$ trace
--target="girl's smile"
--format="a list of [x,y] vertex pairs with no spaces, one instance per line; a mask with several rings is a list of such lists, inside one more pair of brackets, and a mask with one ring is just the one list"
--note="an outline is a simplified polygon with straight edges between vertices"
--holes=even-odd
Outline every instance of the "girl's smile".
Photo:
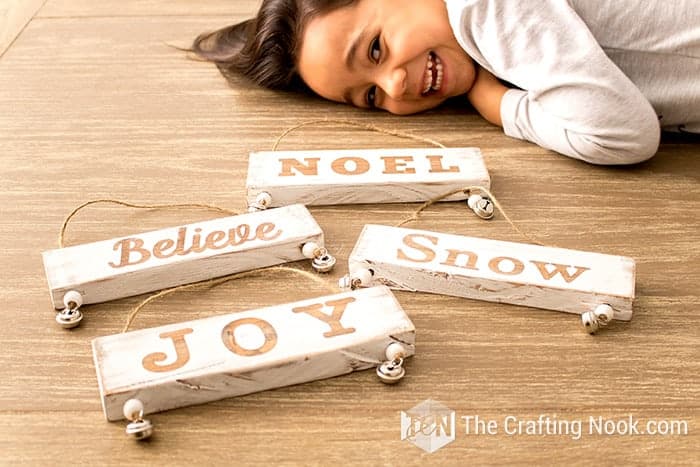
[[448,98],[464,94],[471,88],[476,75],[473,63],[457,42],[450,27],[444,0],[357,0],[350,5],[311,19],[303,31],[298,63],[299,74],[308,86],[319,95],[328,99],[366,108],[381,108],[397,114],[410,114],[436,107]]

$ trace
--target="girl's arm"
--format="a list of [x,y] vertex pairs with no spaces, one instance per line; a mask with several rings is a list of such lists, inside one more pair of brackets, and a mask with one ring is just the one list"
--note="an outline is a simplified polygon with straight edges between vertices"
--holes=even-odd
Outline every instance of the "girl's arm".
[[492,74],[480,66],[475,65],[477,73],[476,79],[467,96],[473,106],[486,120],[495,125],[502,127],[503,125],[501,117],[501,102],[504,95],[509,88],[505,86]]
[[[469,96],[474,105],[491,122],[498,123],[498,117],[494,115],[494,106],[500,96],[500,120],[507,135],[527,140],[571,157],[599,164],[630,164],[648,159],[657,152],[660,136],[660,128],[656,112],[638,88],[607,56],[586,25],[567,1],[557,0],[524,1],[520,0],[495,0],[483,1],[447,0],[451,25],[461,46],[481,67],[519,88],[505,91],[489,80],[477,84]],[[479,96],[479,89],[485,90],[483,95]]]

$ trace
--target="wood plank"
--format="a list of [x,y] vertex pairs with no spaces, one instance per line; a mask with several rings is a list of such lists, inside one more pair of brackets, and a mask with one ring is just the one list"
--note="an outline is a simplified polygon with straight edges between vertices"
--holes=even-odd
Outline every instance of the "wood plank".
[[68,291],[77,291],[82,295],[84,304],[97,303],[240,272],[303,259],[302,248],[309,241],[323,247],[323,231],[303,205],[293,205],[273,210],[239,215],[64,248],[45,251],[43,257],[46,275],[55,309],[64,309],[63,298]]
[[389,289],[381,286],[277,306],[97,338],[92,343],[95,364],[104,411],[108,420],[123,419],[122,408],[127,399],[137,398],[144,403],[146,414],[340,375],[374,367],[386,359],[386,348],[393,342],[401,343],[406,351],[405,358],[414,354],[415,328]]
[[[365,111],[302,96],[271,92],[244,85],[228,87],[211,64],[188,62],[161,42],[185,43],[199,31],[228,22],[228,18],[170,17],[166,0],[159,17],[35,19],[0,61],[0,206],[0,242],[3,246],[0,288],[10,319],[0,330],[3,387],[0,396],[0,463],[13,465],[94,464],[144,465],[215,465],[233,461],[241,465],[342,465],[361,462],[369,465],[472,464],[613,464],[690,465],[697,462],[700,439],[700,357],[700,317],[700,144],[684,139],[664,139],[658,155],[649,162],[625,168],[591,166],[505,136],[458,100],[439,109],[408,117]],[[571,315],[435,294],[394,292],[420,333],[416,357],[409,359],[406,377],[398,387],[378,387],[372,370],[151,415],[157,433],[146,446],[124,438],[124,423],[104,422],[89,340],[118,332],[140,296],[90,306],[91,324],[67,333],[47,323],[49,303],[39,251],[55,247],[58,230],[66,214],[85,200],[106,197],[146,203],[202,202],[244,210],[247,154],[270,149],[281,131],[309,119],[345,119],[428,137],[450,146],[480,146],[492,174],[492,189],[518,227],[544,243],[634,257],[637,262],[637,289],[633,322],[615,323],[593,338],[579,331]],[[459,424],[457,440],[430,456],[400,438],[399,414],[428,398],[439,400],[458,414],[502,419],[508,415],[534,419],[545,413],[571,419],[592,416],[689,420],[688,436],[585,436],[576,442],[567,436],[467,436]],[[326,292],[282,275],[272,283],[268,277],[252,277],[204,292],[184,292],[150,304],[134,324],[144,328],[305,299]],[[71,243],[83,243],[207,219],[210,213],[177,210],[144,212],[99,207],[81,212],[67,234]],[[346,260],[365,224],[395,224],[410,215],[416,205],[390,204],[361,208],[354,206],[319,207],[311,209],[333,251]],[[462,203],[442,203],[424,212],[415,228],[521,242],[521,237],[499,216],[488,222],[477,221]],[[280,149],[356,149],[416,146],[415,142],[338,126],[325,126],[291,133]],[[87,2],[95,10],[104,3],[138,10],[139,1]],[[227,0],[232,7],[254,11],[258,0]],[[70,448],[57,427],[70,427]],[[347,271],[340,266],[329,278],[338,278]],[[198,12],[213,2],[196,2]]]
[[631,320],[635,290],[635,262],[631,258],[512,242],[507,242],[426,231],[367,224],[363,230],[350,256],[349,263],[350,277],[359,277],[366,270],[364,284],[385,284],[398,290],[419,291],[535,307],[581,314],[595,309],[598,305],[607,304],[614,308],[614,319]]
[[0,0],[0,58],[15,39],[23,30],[28,22],[31,20],[46,0]]
[[[269,195],[272,207],[298,203],[316,205],[415,202],[424,201],[453,190],[471,186],[490,188],[490,178],[483,159],[478,148],[396,148],[387,149],[299,151],[255,152],[250,154],[246,186],[249,205],[255,204],[258,196],[262,193]],[[464,193],[456,193],[443,201],[463,200],[468,196]]]
[[257,0],[251,1],[210,0],[197,2],[187,0],[104,0],[97,2],[89,0],[48,0],[37,16],[46,18],[75,17],[116,16],[202,16],[219,15],[231,18],[246,18],[255,14]]

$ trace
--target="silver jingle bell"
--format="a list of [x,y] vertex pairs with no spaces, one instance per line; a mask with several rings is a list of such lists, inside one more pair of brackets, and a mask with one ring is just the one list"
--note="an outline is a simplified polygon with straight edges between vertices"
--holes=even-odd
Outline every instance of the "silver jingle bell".
[[67,307],[62,310],[56,314],[55,320],[62,328],[66,329],[70,329],[79,326],[83,318],[83,313],[77,308],[71,308]]
[[403,367],[403,358],[399,358],[392,361],[386,361],[379,365],[376,370],[377,375],[382,382],[386,384],[397,384],[405,375],[405,370]]
[[145,419],[141,419],[132,422],[127,425],[125,431],[128,436],[136,440],[143,440],[149,438],[153,433],[153,427],[150,421]]
[[594,334],[599,328],[599,322],[593,311],[589,311],[581,314],[582,323],[585,331],[590,334]]
[[336,258],[328,253],[319,256],[312,259],[312,266],[314,270],[320,273],[326,273],[331,271],[334,267],[336,263]]
[[585,331],[591,334],[593,334],[602,327],[607,325],[612,321],[614,314],[614,310],[609,304],[603,304],[598,306],[595,310],[586,312],[581,315],[582,323]]
[[487,197],[481,196],[477,201],[472,203],[470,206],[477,216],[483,219],[488,220],[494,217],[494,206],[492,201]]

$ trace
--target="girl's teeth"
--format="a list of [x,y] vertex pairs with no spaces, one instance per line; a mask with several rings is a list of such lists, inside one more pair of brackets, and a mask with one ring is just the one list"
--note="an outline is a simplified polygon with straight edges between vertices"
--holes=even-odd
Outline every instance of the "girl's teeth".
[[[427,61],[424,82],[423,94],[426,94],[432,90],[435,91],[439,91],[442,85],[443,73],[443,66],[439,58],[431,53],[429,53]],[[433,67],[433,57],[435,61],[435,67]],[[434,80],[435,84],[432,84]]]

